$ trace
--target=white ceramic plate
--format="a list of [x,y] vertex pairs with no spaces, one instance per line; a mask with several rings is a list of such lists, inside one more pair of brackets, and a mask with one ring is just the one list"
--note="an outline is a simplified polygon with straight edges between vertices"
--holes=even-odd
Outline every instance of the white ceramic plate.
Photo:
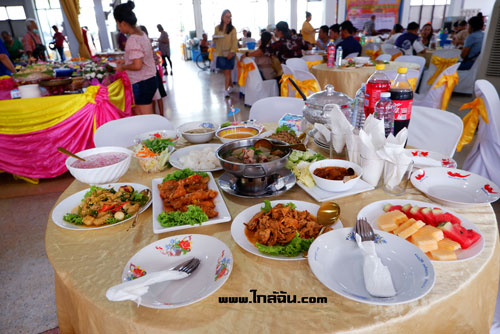
[[409,157],[413,159],[415,169],[429,167],[439,167],[456,168],[457,164],[455,160],[443,154],[435,152],[423,150],[415,149],[405,149],[405,154]]
[[163,309],[175,308],[192,304],[209,296],[219,289],[227,281],[233,266],[233,256],[228,246],[221,241],[211,236],[195,234],[186,234],[165,238],[152,243],[142,249],[132,256],[123,269],[121,278],[123,282],[129,280],[133,277],[140,277],[152,272],[166,270],[194,257],[201,260],[199,267],[188,277],[181,280],[158,283],[151,286],[149,291],[142,297],[141,305],[152,308]]
[[422,251],[412,244],[394,235],[381,231],[377,231],[378,237],[375,242],[375,248],[384,265],[389,268],[396,292],[396,296],[388,298],[375,297],[370,295],[365,288],[363,272],[363,256],[353,237],[352,228],[344,228],[326,233],[317,238],[310,247],[308,255],[309,266],[316,277],[329,289],[345,297],[362,303],[378,305],[394,305],[412,302],[425,296],[432,288],[435,282],[435,272],[432,264]]
[[448,206],[466,206],[470,205],[490,203],[494,202],[500,198],[500,188],[491,181],[479,175],[464,170],[438,167],[421,169],[414,172],[411,177],[411,181],[414,186],[433,200]]
[[356,194],[372,190],[375,188],[369,184],[361,179],[359,179],[357,183],[349,190],[342,192],[329,192],[324,190],[320,188],[316,185],[314,187],[310,188],[306,186],[299,181],[297,181],[297,185],[303,189],[307,193],[317,201],[320,202],[324,202]]
[[[214,157],[215,155],[215,151],[223,144],[201,144],[197,145],[192,145],[178,150],[171,155],[169,161],[172,166],[178,169],[188,168],[190,167],[184,167],[180,160],[181,157],[186,156],[192,151],[200,151],[207,147],[210,147],[214,149]],[[196,169],[190,168],[190,169],[194,171],[200,171],[205,172],[222,170],[222,165],[217,168],[211,169]]]
[[[52,219],[55,224],[63,228],[73,230],[92,230],[106,228],[121,224],[134,218],[135,215],[130,218],[114,224],[92,227],[86,227],[81,225],[77,225],[64,221],[63,217],[80,204],[85,194],[91,189],[88,188],[68,197],[59,203],[54,209],[52,213]],[[109,189],[114,188],[112,189],[118,190],[120,186],[130,185],[139,192],[146,189],[152,190],[151,189],[141,184],[131,183],[110,183],[112,184],[99,185],[99,187]],[[151,197],[147,204],[140,209],[138,213],[141,213],[149,207],[152,201]]]
[[[241,212],[233,221],[231,225],[231,234],[236,243],[241,247],[247,251],[258,256],[265,258],[277,260],[304,260],[305,258],[301,255],[295,257],[277,256],[268,255],[259,251],[258,248],[249,241],[245,234],[245,223],[249,222],[254,215],[259,212],[264,205],[264,202],[261,203],[248,208]],[[292,200],[276,200],[271,202],[272,207],[280,203],[285,204],[292,202],[296,205],[296,210],[302,211],[306,210],[316,216],[319,208],[319,205],[308,202]],[[332,226],[335,229],[342,228],[343,226],[340,219]]]
[[374,229],[378,229],[376,222],[377,217],[384,213],[383,208],[385,204],[400,205],[411,204],[412,206],[436,208],[443,210],[443,212],[448,212],[459,218],[463,227],[467,229],[471,229],[481,235],[481,238],[468,248],[464,250],[461,249],[456,251],[457,257],[457,261],[434,261],[437,262],[456,262],[470,259],[480,254],[484,247],[484,240],[479,229],[470,221],[456,213],[452,211],[432,203],[418,201],[405,199],[388,199],[390,200],[385,200],[374,202],[361,209],[357,216],[357,219],[365,216]]
[[165,227],[161,226],[158,220],[158,216],[163,210],[163,204],[158,187],[163,181],[163,178],[157,178],[152,180],[153,216],[153,232],[156,234],[170,232],[194,227],[210,225],[231,221],[231,216],[215,182],[215,181],[211,173],[208,173],[210,178],[208,185],[209,189],[217,191],[219,195],[213,200],[216,206],[215,210],[218,212],[218,216],[207,221],[199,225],[188,225],[169,227]]

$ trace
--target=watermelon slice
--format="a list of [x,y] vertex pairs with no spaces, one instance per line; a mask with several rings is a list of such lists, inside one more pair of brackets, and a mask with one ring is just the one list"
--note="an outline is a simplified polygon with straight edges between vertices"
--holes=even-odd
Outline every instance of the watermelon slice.
[[402,206],[400,205],[392,205],[388,210],[389,212],[399,210],[397,211],[402,211]]
[[407,217],[410,218],[411,218],[410,211],[412,207],[412,205],[410,204],[407,204],[403,205],[400,211],[401,211],[406,214]]
[[420,212],[424,218],[423,220],[426,224],[434,226],[438,225],[437,224],[431,208],[425,207],[423,208],[421,208]]
[[443,231],[444,236],[460,244],[462,249],[467,249],[473,244],[481,238],[480,234],[479,234],[471,229],[466,229],[459,224],[453,224],[450,222],[442,222],[437,227]]
[[435,218],[437,223],[450,222],[453,224],[457,224],[460,225],[461,223],[460,219],[452,214],[448,212],[442,212],[434,215]]
[[420,211],[421,208],[417,206],[413,206],[410,211],[411,218],[415,219],[416,220],[424,221],[425,218]]

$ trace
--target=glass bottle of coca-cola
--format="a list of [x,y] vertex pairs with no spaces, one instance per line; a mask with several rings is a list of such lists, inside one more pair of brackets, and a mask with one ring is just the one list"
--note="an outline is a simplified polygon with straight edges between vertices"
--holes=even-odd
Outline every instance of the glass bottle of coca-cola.
[[413,90],[407,78],[407,67],[402,67],[398,69],[398,74],[395,79],[390,89],[391,95],[391,99],[396,106],[394,121],[394,135],[396,135],[399,131],[405,127],[407,128],[410,122],[413,99]]
[[375,105],[380,99],[380,94],[383,92],[388,92],[390,89],[391,83],[389,78],[382,72],[385,68],[385,64],[377,64],[375,73],[371,75],[366,84],[365,99],[365,108],[364,106],[365,117],[368,117],[368,115],[373,114],[375,110]]

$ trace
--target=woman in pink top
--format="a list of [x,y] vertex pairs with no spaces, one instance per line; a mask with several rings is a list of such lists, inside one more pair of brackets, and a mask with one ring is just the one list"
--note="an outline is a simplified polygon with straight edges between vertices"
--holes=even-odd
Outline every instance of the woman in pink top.
[[126,71],[131,81],[134,95],[135,105],[134,114],[153,114],[153,109],[152,105],[153,97],[157,89],[156,69],[151,46],[150,41],[146,34],[136,25],[137,19],[132,10],[135,6],[133,2],[129,1],[127,3],[119,5],[115,8],[113,14],[120,32],[129,35],[125,48],[125,52],[124,61],[121,61],[117,67],[117,71]]

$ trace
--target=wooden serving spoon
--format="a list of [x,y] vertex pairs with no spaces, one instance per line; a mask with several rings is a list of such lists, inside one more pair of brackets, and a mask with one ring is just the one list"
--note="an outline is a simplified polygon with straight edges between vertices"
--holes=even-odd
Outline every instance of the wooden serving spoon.
[[78,156],[73,153],[62,147],[58,147],[57,150],[62,153],[75,158],[82,161],[86,161],[86,160]]
[[255,142],[253,146],[256,148],[262,147],[271,150],[278,148],[290,148],[301,151],[305,151],[307,150],[304,144],[301,143],[297,144],[275,144],[270,141],[266,139],[259,139],[259,140]]

